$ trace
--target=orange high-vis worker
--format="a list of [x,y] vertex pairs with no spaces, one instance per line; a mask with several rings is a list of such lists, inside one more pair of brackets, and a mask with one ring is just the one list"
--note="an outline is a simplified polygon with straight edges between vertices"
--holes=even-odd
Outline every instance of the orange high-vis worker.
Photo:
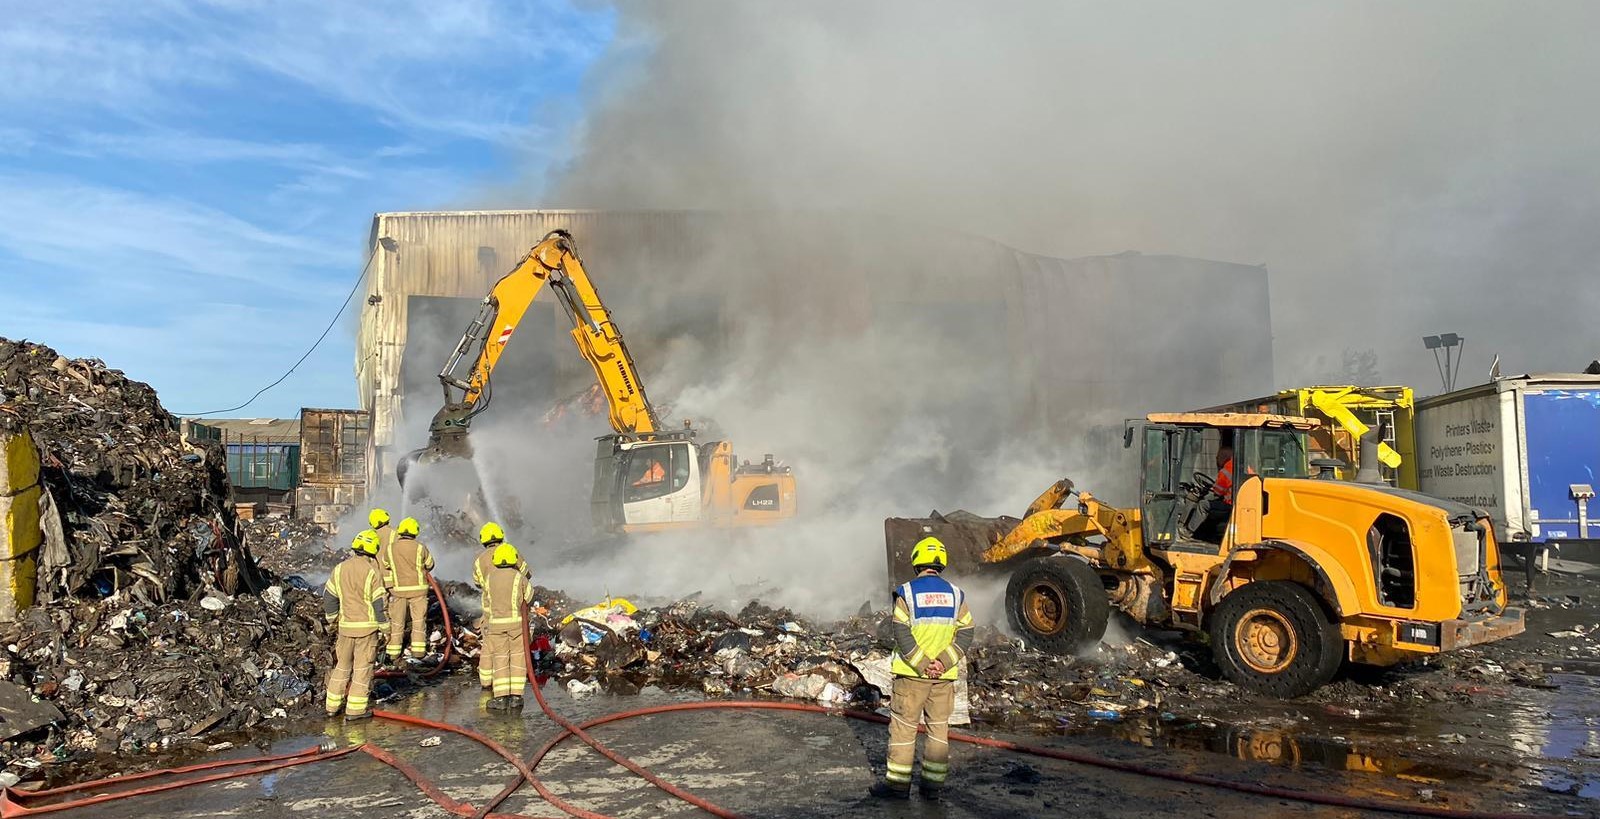
[[1223,499],[1227,503],[1231,505],[1233,501],[1232,493],[1233,483],[1232,479],[1233,461],[1231,455],[1220,467],[1214,483],[1214,489]]
[[650,467],[646,471],[640,478],[631,484],[636,487],[658,483],[664,480],[666,475],[664,466],[660,460],[653,460]]
[[417,539],[420,531],[419,523],[409,516],[396,526],[394,540],[382,554],[382,564],[391,599],[390,615],[391,623],[386,649],[389,657],[398,658],[402,652],[409,622],[409,649],[413,658],[421,659],[428,650],[426,619],[428,592],[428,574],[435,566],[434,558],[429,549]]
[[335,567],[323,589],[324,609],[329,622],[337,626],[335,649],[336,664],[327,678],[325,708],[328,717],[336,716],[343,707],[347,721],[369,718],[369,695],[380,634],[388,629],[385,621],[385,590],[376,557],[380,537],[371,530],[364,530],[352,540],[353,555]]

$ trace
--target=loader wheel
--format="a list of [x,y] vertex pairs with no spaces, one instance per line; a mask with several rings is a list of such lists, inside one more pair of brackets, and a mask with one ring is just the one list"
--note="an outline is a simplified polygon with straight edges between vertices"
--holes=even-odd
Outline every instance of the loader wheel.
[[1092,647],[1102,639],[1109,617],[1109,602],[1099,576],[1084,562],[1070,557],[1040,557],[1025,563],[1012,574],[1006,591],[1006,607],[1010,624],[1025,640],[1028,645],[1055,654],[1074,654]]
[[1344,645],[1338,626],[1332,622],[1315,596],[1301,585],[1284,581],[1261,581],[1248,584],[1226,597],[1210,616],[1209,633],[1216,662],[1229,680],[1250,691],[1282,698],[1295,698],[1309,693],[1332,679],[1344,655]]

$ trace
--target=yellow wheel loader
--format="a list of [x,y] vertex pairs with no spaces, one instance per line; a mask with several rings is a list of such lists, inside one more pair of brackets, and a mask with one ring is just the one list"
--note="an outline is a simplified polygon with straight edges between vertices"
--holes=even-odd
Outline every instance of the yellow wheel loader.
[[[1008,572],[1006,606],[1011,627],[1032,647],[1058,653],[1081,652],[1100,641],[1112,606],[1144,625],[1205,634],[1224,676],[1251,691],[1287,698],[1306,694],[1331,680],[1343,661],[1382,666],[1522,633],[1523,612],[1507,605],[1497,545],[1487,512],[1385,484],[1334,480],[1338,462],[1308,460],[1307,435],[1320,425],[1315,419],[1270,414],[1176,413],[1150,415],[1126,428],[1125,447],[1142,440],[1138,508],[1115,508],[1060,480],[1031,504],[1022,518],[984,518],[961,512],[920,519],[892,518],[885,522],[891,583],[909,576],[909,550],[917,540],[932,533],[946,542],[953,573]],[[1379,431],[1362,451],[1374,462]]]

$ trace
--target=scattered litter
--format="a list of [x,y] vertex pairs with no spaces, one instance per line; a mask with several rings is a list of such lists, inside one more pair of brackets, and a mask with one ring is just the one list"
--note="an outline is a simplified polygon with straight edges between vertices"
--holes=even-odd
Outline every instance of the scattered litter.
[[419,742],[419,747],[439,747],[442,743],[442,736],[435,735],[427,738]]
[[570,694],[576,696],[588,694],[596,691],[600,689],[600,683],[596,682],[586,682],[576,679],[572,679],[567,682],[566,687]]
[[218,597],[208,595],[200,600],[200,606],[204,609],[215,612],[220,612],[227,608],[228,603]]

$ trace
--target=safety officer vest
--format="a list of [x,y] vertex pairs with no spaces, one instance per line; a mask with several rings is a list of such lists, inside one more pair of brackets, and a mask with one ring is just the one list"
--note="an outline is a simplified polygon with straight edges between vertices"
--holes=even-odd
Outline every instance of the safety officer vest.
[[339,600],[338,631],[342,636],[361,637],[378,631],[379,627],[373,603],[383,597],[385,591],[378,565],[373,558],[359,555],[346,559],[334,568],[324,589]]
[[[964,592],[948,581],[937,575],[923,575],[901,585],[894,594],[906,603],[910,617],[909,624],[920,655],[909,658],[920,665],[924,659],[938,656],[953,644],[957,630],[957,618],[964,601]],[[921,677],[914,664],[896,651],[892,659],[892,672],[898,676]],[[952,666],[942,673],[938,679],[955,680],[959,669]]]
[[417,539],[398,536],[390,545],[387,554],[387,584],[396,596],[405,597],[420,596],[427,588],[425,572],[433,566],[432,557]]
[[483,607],[486,619],[487,631],[501,633],[522,631],[522,606],[531,596],[531,591],[523,574],[514,567],[496,567],[490,572],[483,586]]

